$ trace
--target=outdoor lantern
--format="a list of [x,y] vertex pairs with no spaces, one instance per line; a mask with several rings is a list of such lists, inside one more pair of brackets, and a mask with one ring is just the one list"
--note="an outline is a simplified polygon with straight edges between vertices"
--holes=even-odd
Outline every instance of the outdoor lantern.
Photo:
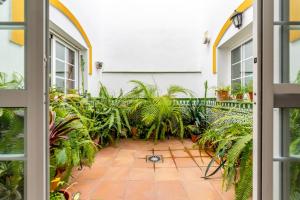
[[232,21],[235,27],[239,29],[242,25],[242,17],[243,13],[241,12],[239,12],[235,10],[231,17],[231,21]]
[[0,0],[0,5],[4,3],[6,0]]

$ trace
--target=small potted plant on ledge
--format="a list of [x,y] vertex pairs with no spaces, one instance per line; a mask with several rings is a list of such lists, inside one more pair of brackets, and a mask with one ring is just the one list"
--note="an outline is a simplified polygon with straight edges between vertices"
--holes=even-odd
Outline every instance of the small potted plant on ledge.
[[230,90],[230,86],[225,86],[227,87],[220,87],[216,89],[217,99],[219,101],[225,101],[230,99],[230,95],[229,94]]
[[246,90],[247,89],[240,84],[236,84],[232,87],[231,94],[233,95],[236,100],[241,101],[244,99],[244,94],[247,92],[245,92]]
[[246,89],[246,91],[248,94],[249,99],[252,103],[253,99],[253,81],[251,81],[247,84]]

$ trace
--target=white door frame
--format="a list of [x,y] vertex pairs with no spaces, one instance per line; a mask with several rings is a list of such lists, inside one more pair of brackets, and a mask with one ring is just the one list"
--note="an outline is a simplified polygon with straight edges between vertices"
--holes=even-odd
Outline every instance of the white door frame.
[[[0,22],[0,26],[18,26],[24,28],[26,33],[25,56],[25,90],[0,90],[0,107],[22,107],[26,108],[25,131],[25,144],[24,155],[17,159],[25,161],[24,175],[25,177],[24,187],[25,193],[25,199],[30,200],[43,200],[47,199],[47,159],[47,135],[48,123],[46,123],[47,108],[46,101],[47,94],[46,91],[47,86],[46,79],[46,55],[46,34],[47,30],[46,25],[47,13],[47,0],[25,0],[25,22],[18,23],[8,22]],[[0,156],[0,160],[16,160],[16,158],[7,156],[5,157]]]
[[[283,131],[273,129],[274,121],[274,108],[300,108],[300,85],[285,83],[274,83],[274,72],[275,65],[281,65],[285,66],[281,71],[281,81],[286,83],[285,76],[288,72],[289,64],[283,61],[289,59],[287,45],[282,43],[280,47],[274,45],[274,39],[284,41],[284,35],[278,38],[274,37],[274,25],[300,25],[300,22],[289,22],[288,19],[280,19],[280,22],[275,22],[274,18],[274,0],[256,0],[255,4],[254,25],[254,56],[256,62],[254,66],[254,139],[254,168],[253,185],[254,183],[253,198],[256,200],[273,200],[275,197],[281,199],[288,199],[287,184],[286,180],[281,179],[281,191],[277,191],[280,197],[274,195],[274,190],[273,185],[275,180],[273,171],[274,161],[278,161],[284,163],[292,161],[296,159],[283,154],[278,157],[274,156],[273,142],[274,140],[274,131]],[[283,48],[282,54],[274,55],[274,48]],[[290,7],[285,5],[280,12],[285,12]],[[281,143],[285,146],[286,141],[282,137]],[[279,56],[281,59],[274,61],[275,56]],[[281,115],[284,115],[284,111],[280,111]],[[286,1],[281,0],[281,3]]]

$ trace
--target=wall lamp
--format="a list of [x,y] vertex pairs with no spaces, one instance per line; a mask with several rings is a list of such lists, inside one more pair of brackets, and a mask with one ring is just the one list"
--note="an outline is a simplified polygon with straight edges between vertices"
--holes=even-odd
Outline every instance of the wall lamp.
[[243,19],[243,13],[241,12],[237,12],[239,11],[235,10],[230,19],[231,19],[232,22],[236,28],[240,29],[242,27]]

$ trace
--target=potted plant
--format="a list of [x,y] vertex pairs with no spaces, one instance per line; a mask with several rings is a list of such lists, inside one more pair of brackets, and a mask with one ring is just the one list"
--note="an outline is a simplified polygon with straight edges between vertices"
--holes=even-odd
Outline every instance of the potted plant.
[[249,99],[252,103],[253,99],[253,81],[251,81],[247,84],[246,89],[246,91],[248,94]]
[[230,95],[229,94],[230,90],[230,86],[226,86],[224,87],[220,87],[216,89],[217,99],[219,101],[225,101],[230,99]]
[[240,101],[244,99],[244,95],[246,90],[247,89],[240,84],[236,84],[234,85],[233,86],[231,92],[232,96],[233,95],[236,100]]

